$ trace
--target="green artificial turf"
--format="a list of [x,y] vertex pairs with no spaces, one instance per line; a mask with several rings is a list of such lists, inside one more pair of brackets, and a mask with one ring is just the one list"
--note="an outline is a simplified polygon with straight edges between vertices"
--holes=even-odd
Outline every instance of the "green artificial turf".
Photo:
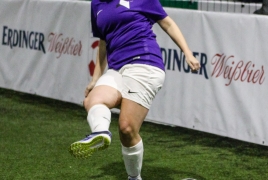
[[[71,156],[68,151],[69,145],[73,142],[81,139],[90,132],[86,119],[86,112],[81,106],[27,94],[12,91],[0,88],[0,180],[126,180],[127,178],[121,154],[121,146],[118,135],[117,123],[118,115],[114,114],[113,116],[110,130],[113,134],[112,143],[108,149],[95,154],[89,159],[77,159]],[[193,178],[199,180],[268,180],[268,147],[248,143],[214,135],[178,127],[172,127],[145,122],[142,127],[141,132],[145,148],[142,174],[143,180],[180,180],[186,178]]]

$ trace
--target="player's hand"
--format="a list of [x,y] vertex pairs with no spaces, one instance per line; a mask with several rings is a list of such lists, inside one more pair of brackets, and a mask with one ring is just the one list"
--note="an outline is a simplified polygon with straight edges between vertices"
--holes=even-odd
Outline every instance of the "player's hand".
[[200,64],[198,60],[192,55],[191,55],[187,57],[186,56],[186,61],[190,67],[192,71],[198,71],[200,68]]
[[95,84],[95,83],[91,81],[88,85],[85,90],[85,97],[87,97],[90,91],[94,88]]

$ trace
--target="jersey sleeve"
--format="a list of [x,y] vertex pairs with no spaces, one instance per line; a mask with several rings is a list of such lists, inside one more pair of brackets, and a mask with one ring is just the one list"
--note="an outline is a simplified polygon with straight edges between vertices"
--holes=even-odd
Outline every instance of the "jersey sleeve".
[[91,20],[92,32],[94,37],[97,37],[101,39],[105,39],[104,38],[98,29],[96,19],[96,15],[95,17],[94,13],[95,15],[92,3],[91,4]]
[[159,20],[161,20],[168,16],[164,9],[163,8],[159,0],[143,0],[144,2],[143,7],[142,5],[142,10],[147,17],[151,22],[152,24],[156,23]]

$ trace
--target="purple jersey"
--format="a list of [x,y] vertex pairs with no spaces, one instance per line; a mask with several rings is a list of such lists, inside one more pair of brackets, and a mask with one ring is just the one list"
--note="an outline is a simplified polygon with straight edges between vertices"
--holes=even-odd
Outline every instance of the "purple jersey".
[[109,69],[113,69],[118,70],[126,64],[146,64],[158,67],[164,70],[164,65],[161,53],[160,48],[156,41],[156,36],[151,29],[155,22],[166,17],[167,15],[160,3],[159,0],[92,0],[91,9],[92,32],[95,37],[98,37],[106,42],[108,65]]

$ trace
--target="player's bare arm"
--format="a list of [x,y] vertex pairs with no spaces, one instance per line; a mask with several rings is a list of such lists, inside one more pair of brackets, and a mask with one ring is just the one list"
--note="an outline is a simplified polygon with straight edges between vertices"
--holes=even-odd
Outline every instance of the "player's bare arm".
[[98,51],[97,52],[96,63],[92,79],[86,88],[85,93],[85,97],[87,97],[88,93],[92,90],[100,76],[102,75],[105,69],[107,64],[106,55],[106,45],[105,41],[100,39]]
[[197,70],[200,68],[200,64],[198,60],[194,57],[188,46],[184,37],[181,31],[175,22],[168,16],[167,17],[163,19],[158,21],[158,23],[163,30],[167,33],[176,44],[184,53],[186,57],[186,60],[192,70]]

